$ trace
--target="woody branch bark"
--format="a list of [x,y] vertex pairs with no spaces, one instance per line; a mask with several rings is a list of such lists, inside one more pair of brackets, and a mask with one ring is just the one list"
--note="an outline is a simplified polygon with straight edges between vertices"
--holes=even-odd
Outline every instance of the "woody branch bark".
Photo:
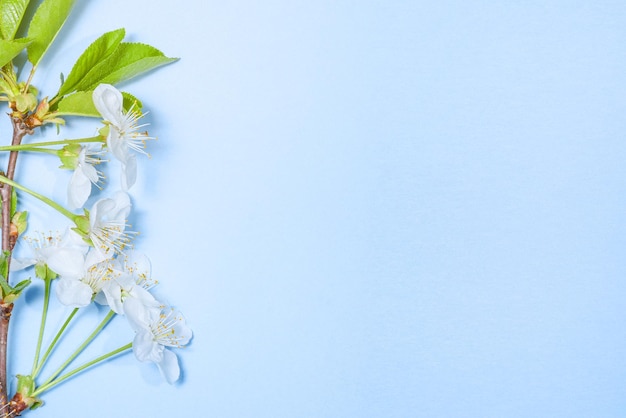
[[[7,344],[9,325],[13,304],[0,301],[0,413],[2,417],[8,417],[11,413],[8,402],[7,383]],[[2,230],[2,250],[7,256],[7,263],[10,263],[10,255],[16,242],[17,234],[12,233],[11,228],[11,186],[3,183],[0,187],[0,196],[2,199],[2,222],[1,226]],[[12,122],[13,130],[12,145],[19,145],[26,134],[32,133],[21,118],[13,117]],[[6,177],[13,180],[17,161],[18,151],[11,151],[9,157],[9,161],[7,166]]]

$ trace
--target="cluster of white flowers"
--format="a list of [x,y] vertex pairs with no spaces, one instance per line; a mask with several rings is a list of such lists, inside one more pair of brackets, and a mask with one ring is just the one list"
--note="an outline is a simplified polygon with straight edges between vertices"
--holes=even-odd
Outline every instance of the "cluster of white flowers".
[[[152,139],[145,128],[141,101],[129,92],[121,92],[114,86],[178,60],[145,43],[125,41],[126,29],[120,28],[104,33],[88,45],[64,75],[57,90],[44,93],[35,85],[40,69],[55,67],[41,64],[75,7],[74,0],[0,1],[0,102],[7,105],[12,135],[6,135],[9,144],[0,146],[5,165],[0,172],[1,229],[0,272],[0,415],[13,417],[42,405],[41,395],[78,374],[123,353],[133,352],[139,361],[155,363],[170,384],[181,376],[177,356],[173,349],[187,345],[193,336],[181,313],[158,300],[148,258],[134,250],[135,233],[128,224],[134,198],[129,192],[138,179],[138,161],[146,152],[147,142]],[[33,349],[33,362],[30,372],[18,374],[9,369],[9,326],[20,313],[16,303],[33,282],[24,269],[34,269],[34,275],[44,282],[39,327],[27,320],[16,323],[24,331],[38,331]],[[31,173],[47,176],[46,171],[34,166],[22,177],[22,156],[35,153],[59,158],[68,180],[66,196],[61,200],[32,188],[28,182]],[[78,311],[98,303],[97,312],[107,311],[99,323],[54,371],[49,373],[50,361],[64,355],[57,347],[73,326]],[[129,334],[123,345],[78,365],[78,358],[116,315]],[[45,126],[56,125],[57,130],[74,118],[90,118],[101,123],[91,135],[65,139],[39,140],[31,135],[45,130]],[[54,236],[33,232],[32,211],[26,195],[36,199],[69,220],[67,224],[49,225],[50,218],[44,217],[45,230],[60,230]],[[66,319],[48,343],[44,342],[50,331],[49,307],[55,294],[62,308],[71,307]],[[24,353],[24,347],[19,347],[20,359]],[[17,384],[8,381],[13,374]],[[16,246],[24,241],[30,245]]]
[[[168,383],[176,382],[180,373],[177,356],[165,347],[177,348],[186,345],[193,335],[181,314],[155,299],[150,290],[156,282],[151,279],[151,266],[147,257],[132,250],[130,244],[135,232],[127,231],[127,220],[131,210],[131,199],[125,191],[118,191],[113,196],[97,200],[83,216],[76,216],[84,222],[76,222],[75,228],[69,228],[62,237],[33,240],[39,244],[30,246],[33,251],[32,257],[12,260],[12,269],[21,269],[34,265],[45,266],[58,275],[55,285],[55,293],[62,304],[72,307],[84,307],[94,302],[109,306],[112,311],[125,317],[135,334],[133,350],[138,360],[155,362]],[[149,139],[146,133],[139,133],[139,112],[124,112],[122,94],[113,86],[104,84],[96,88],[93,95],[95,105],[109,127],[106,148],[122,165],[122,189],[126,190],[135,183],[137,169],[135,156],[130,150],[143,151],[144,140]],[[68,197],[70,203],[77,207],[83,206],[91,193],[91,183],[96,184],[101,176],[92,165],[94,152],[83,146],[80,151],[75,171],[70,182]],[[96,150],[98,156],[103,154],[103,150]]]

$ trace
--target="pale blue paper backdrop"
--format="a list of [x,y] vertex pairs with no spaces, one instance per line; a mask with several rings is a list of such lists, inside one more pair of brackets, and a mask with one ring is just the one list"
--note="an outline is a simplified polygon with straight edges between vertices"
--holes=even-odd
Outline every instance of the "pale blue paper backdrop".
[[[81,1],[35,82],[52,90],[83,49],[103,32],[125,26],[129,40],[147,42],[182,60],[122,86],[143,100],[156,141],[148,144],[152,159],[140,158],[140,180],[132,191],[136,210],[131,222],[141,233],[136,246],[151,257],[160,296],[183,311],[195,333],[193,344],[179,353],[184,374],[181,384],[172,387],[161,381],[155,368],[135,362],[132,353],[75,378],[44,396],[47,405],[31,417],[427,417],[623,417],[626,413],[626,237],[626,5],[620,1],[216,1]],[[20,166],[20,179],[64,198],[66,178],[37,180],[41,172],[55,173],[56,163],[42,159]],[[133,337],[118,320],[94,346],[93,354],[112,349]],[[14,374],[30,370],[30,352],[12,357]],[[37,289],[32,289],[21,308],[35,319]],[[62,135],[89,136],[95,130],[69,126]],[[13,345],[32,343],[32,335],[16,336]],[[86,330],[95,318],[94,310],[83,316]],[[64,342],[68,347],[81,340],[73,333]],[[45,216],[45,210],[33,209],[33,216]]]

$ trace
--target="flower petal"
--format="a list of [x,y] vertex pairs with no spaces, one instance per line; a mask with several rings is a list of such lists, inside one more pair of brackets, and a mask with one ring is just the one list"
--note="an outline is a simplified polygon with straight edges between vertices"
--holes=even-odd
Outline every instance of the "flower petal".
[[65,279],[60,279],[57,284],[55,289],[57,297],[62,304],[72,307],[83,307],[90,304],[93,293],[92,288],[79,280]]
[[163,354],[165,350],[164,347],[153,341],[152,335],[148,330],[138,331],[133,341],[133,351],[137,359],[142,362],[151,361],[157,363],[161,362],[163,358]]
[[126,193],[121,191],[118,191],[111,197],[115,204],[115,210],[111,210],[111,215],[112,219],[121,221],[125,221],[129,214],[130,214],[131,206],[130,196]]
[[88,176],[81,170],[77,168],[74,172],[70,180],[68,188],[68,204],[73,208],[78,208],[82,207],[91,194],[91,182]]
[[89,179],[91,183],[96,184],[97,184],[100,178],[98,172],[94,166],[90,164],[86,163],[79,165],[79,168],[85,176]]
[[176,354],[167,349],[163,351],[161,362],[156,363],[163,376],[169,384],[175,383],[178,379],[180,375],[180,369],[178,361]]
[[37,260],[34,258],[12,258],[10,266],[10,270],[11,272],[20,270],[25,269],[36,264]]
[[121,182],[123,190],[127,190],[135,184],[137,175],[137,164],[135,155],[128,155],[125,162],[122,163],[122,167]]
[[66,248],[58,248],[54,253],[49,256],[47,263],[49,267],[63,278],[78,280],[81,278],[84,272],[84,253],[82,249]]
[[102,291],[98,296],[103,296],[95,299],[97,302],[104,305],[108,305],[115,313],[122,315],[124,314],[122,298],[122,293],[123,285],[120,283],[124,283],[128,280],[132,280],[131,276],[125,275],[112,280],[110,280],[103,286]]
[[120,91],[111,85],[107,84],[100,84],[94,91],[92,97],[96,108],[105,120],[107,120],[114,125],[119,126],[120,120],[122,116],[123,102],[123,97]]
[[155,309],[145,305],[139,300],[136,298],[125,298],[123,305],[124,315],[126,316],[131,326],[136,332],[140,332],[142,330],[149,329],[152,319],[156,315],[151,311]]
[[107,145],[109,149],[115,158],[123,163],[125,162],[130,154],[127,146],[123,137],[120,137],[120,133],[116,128],[112,128],[109,132],[107,139]]

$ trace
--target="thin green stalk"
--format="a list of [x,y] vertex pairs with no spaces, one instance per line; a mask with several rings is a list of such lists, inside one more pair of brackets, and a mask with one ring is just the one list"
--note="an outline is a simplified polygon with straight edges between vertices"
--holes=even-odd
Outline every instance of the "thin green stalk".
[[109,312],[98,326],[92,333],[56,371],[40,386],[45,387],[55,380],[56,377],[78,356],[104,328],[113,317],[116,313],[111,310]]
[[[21,144],[23,145],[12,146],[8,146],[0,147],[0,151],[9,151],[32,152],[36,152],[52,154],[58,155],[58,149],[51,149],[40,147],[34,147],[27,144]],[[9,148],[5,149],[2,148]]]
[[108,359],[116,355],[128,350],[132,348],[132,342],[101,356],[94,359],[80,366],[50,382],[40,386],[32,394],[32,396],[35,397],[57,385],[61,383],[67,379],[81,372],[90,367]]
[[39,358],[41,351],[42,342],[44,333],[48,310],[50,297],[50,291],[51,283],[52,279],[47,278],[43,280],[45,284],[44,291],[44,302],[42,312],[41,322],[39,332],[33,364],[31,375],[34,375],[36,370],[38,366]]
[[76,314],[80,308],[74,308],[50,344],[41,360],[35,370],[32,374],[33,379],[37,377],[51,353],[56,345],[58,341],[73,318]]
[[22,93],[24,93],[28,92],[29,87],[33,77],[37,69],[37,65],[34,65],[31,69],[29,76],[22,90]]
[[45,147],[61,145],[66,145],[88,143],[104,143],[103,137],[99,135],[97,136],[84,138],[74,139],[70,139],[54,141],[37,142],[26,144],[15,145],[5,146],[0,146],[0,151],[20,151],[30,147]]
[[4,183],[21,190],[29,194],[47,204],[58,211],[62,214],[67,217],[68,217],[73,223],[77,217],[77,215],[71,212],[54,201],[49,198],[34,191],[4,176],[0,175],[0,183]]

